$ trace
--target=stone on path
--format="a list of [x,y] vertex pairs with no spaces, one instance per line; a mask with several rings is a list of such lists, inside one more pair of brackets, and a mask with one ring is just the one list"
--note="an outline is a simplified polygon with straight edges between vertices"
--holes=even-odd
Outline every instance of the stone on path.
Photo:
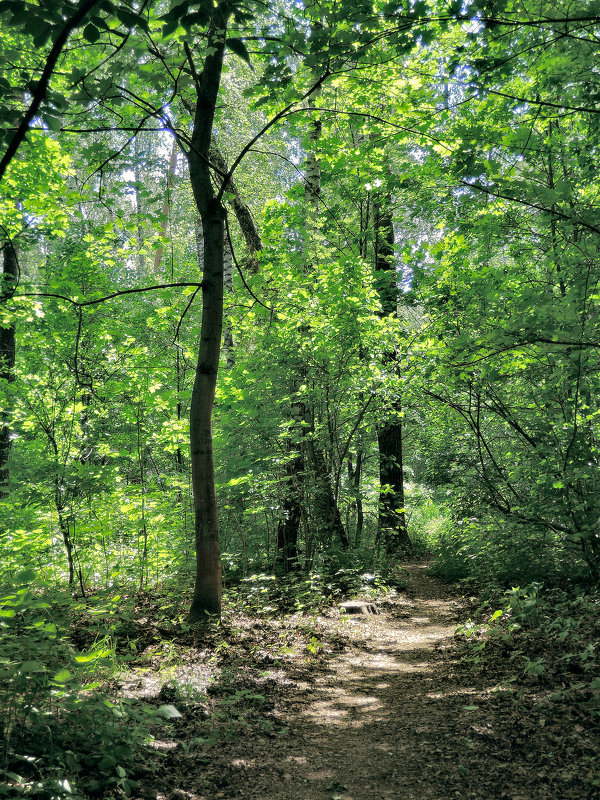
[[341,613],[354,614],[377,614],[378,612],[376,606],[372,603],[356,600],[351,601],[347,601],[339,605],[339,609]]

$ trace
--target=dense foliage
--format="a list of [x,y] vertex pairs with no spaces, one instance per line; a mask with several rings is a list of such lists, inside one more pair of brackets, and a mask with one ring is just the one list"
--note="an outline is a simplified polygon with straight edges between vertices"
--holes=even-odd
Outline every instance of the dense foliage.
[[[197,576],[191,618],[221,611],[221,563],[227,599],[278,574],[287,606],[351,590],[365,569],[390,580],[400,555],[432,553],[437,573],[495,592],[535,583],[583,594],[597,581],[600,567],[599,202],[598,47],[600,3],[506,0],[277,4],[232,1],[4,0],[0,4],[0,486],[2,705],[7,709],[5,761],[19,786],[18,759],[38,759],[30,732],[49,725],[59,760],[38,766],[60,797],[68,768],[81,777],[77,792],[128,791],[133,749],[149,732],[146,712],[91,695],[85,664],[108,658],[111,646],[77,654],[60,611],[64,601],[161,587],[186,593]],[[95,740],[60,746],[57,700],[78,731],[89,715],[106,715]],[[86,776],[96,761],[111,775],[102,787]],[[108,742],[123,750],[118,762],[106,763]],[[17,732],[17,713],[28,723]]]

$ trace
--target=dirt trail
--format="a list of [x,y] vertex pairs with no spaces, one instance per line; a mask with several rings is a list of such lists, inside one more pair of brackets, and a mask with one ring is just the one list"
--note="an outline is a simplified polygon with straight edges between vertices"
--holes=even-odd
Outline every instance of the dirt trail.
[[[480,681],[476,687],[464,676],[453,639],[454,628],[466,611],[445,586],[427,574],[423,565],[409,565],[407,591],[378,606],[379,614],[341,618],[336,610],[318,620],[323,642],[333,643],[333,651],[324,658],[290,662],[284,670],[273,668],[256,672],[256,685],[266,700],[259,713],[263,721],[266,715],[275,726],[270,731],[251,721],[243,734],[211,745],[177,747],[165,755],[159,780],[144,796],[159,800],[230,800],[249,797],[258,800],[441,800],[452,798],[537,800],[593,797],[565,781],[557,788],[557,763],[550,740],[548,758],[535,756],[533,763],[528,748],[529,732],[523,711],[514,716],[514,695]],[[194,736],[193,726],[186,735]]]
[[448,797],[442,769],[431,775],[431,747],[437,757],[443,758],[440,740],[453,733],[452,724],[445,731],[430,710],[447,692],[439,649],[449,644],[457,621],[456,600],[436,581],[425,574],[422,566],[411,567],[407,594],[397,599],[378,615],[361,615],[348,621],[357,630],[346,651],[330,662],[327,671],[317,677],[313,685],[289,700],[287,710],[296,712],[290,728],[289,751],[272,754],[271,767],[284,765],[285,787],[270,787],[267,781],[255,789],[256,796],[265,800],[306,798],[339,797],[345,800],[362,800],[368,798],[401,798],[405,800]]

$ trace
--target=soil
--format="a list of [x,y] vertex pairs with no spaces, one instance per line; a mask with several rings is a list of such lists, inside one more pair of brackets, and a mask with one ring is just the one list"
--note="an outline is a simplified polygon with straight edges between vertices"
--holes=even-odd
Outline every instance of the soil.
[[[235,618],[220,644],[216,640],[206,649],[199,640],[189,639],[156,699],[183,715],[166,724],[154,743],[153,756],[136,795],[142,800],[229,800],[235,798],[266,800],[446,800],[450,798],[482,798],[496,800],[592,800],[600,795],[592,784],[598,736],[575,707],[553,703],[549,691],[538,686],[501,681],[510,674],[501,663],[495,675],[467,667],[453,631],[468,614],[468,602],[449,587],[429,575],[424,564],[407,565],[407,590],[363,608],[364,613],[342,614],[337,607],[317,616],[295,614],[282,619]],[[157,690],[142,677],[132,689],[148,696]]]

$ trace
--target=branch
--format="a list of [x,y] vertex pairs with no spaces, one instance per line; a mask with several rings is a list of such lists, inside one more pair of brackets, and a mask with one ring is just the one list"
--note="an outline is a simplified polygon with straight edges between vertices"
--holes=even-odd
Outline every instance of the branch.
[[532,202],[508,195],[503,194],[495,190],[468,181],[463,179],[459,182],[466,187],[480,191],[487,195],[519,204],[548,214],[556,218],[564,220],[580,226],[596,234],[600,234],[600,227],[590,224],[578,217],[574,217],[559,211]]
[[36,115],[43,101],[46,97],[50,79],[53,73],[60,55],[66,43],[71,32],[79,25],[90,10],[97,4],[98,0],[83,0],[80,6],[73,16],[67,21],[58,36],[49,54],[40,79],[33,93],[32,100],[19,125],[15,134],[11,140],[4,155],[0,161],[0,182],[9,165],[26,136],[31,122]]
[[564,104],[555,103],[548,101],[530,99],[508,94],[490,89],[484,89],[487,93],[501,97],[530,105],[534,105],[553,108],[568,111],[573,111],[587,113],[600,114],[600,108],[595,108],[576,106],[571,106]]
[[65,301],[76,308],[82,308],[99,304],[115,298],[131,294],[142,293],[159,289],[163,289],[183,287],[193,287],[197,289],[202,288],[203,283],[193,282],[183,282],[179,283],[168,283],[136,288],[126,289],[115,292],[97,299],[84,301],[78,301],[67,296],[55,293],[34,292],[17,294],[11,298],[15,300],[28,297],[42,297],[53,298]]
[[245,288],[252,298],[261,306],[273,314],[275,309],[265,304],[254,294],[246,281],[238,261],[236,257],[230,233],[229,222],[226,214],[225,219],[226,233],[229,243],[233,260]]
[[319,78],[298,100],[289,104],[264,125],[261,129],[242,149],[234,161],[225,178],[217,199],[220,202],[226,187],[234,172],[245,156],[255,143],[261,139],[263,135],[281,119],[290,113],[294,107],[306,99],[327,80],[331,73],[327,70]]

